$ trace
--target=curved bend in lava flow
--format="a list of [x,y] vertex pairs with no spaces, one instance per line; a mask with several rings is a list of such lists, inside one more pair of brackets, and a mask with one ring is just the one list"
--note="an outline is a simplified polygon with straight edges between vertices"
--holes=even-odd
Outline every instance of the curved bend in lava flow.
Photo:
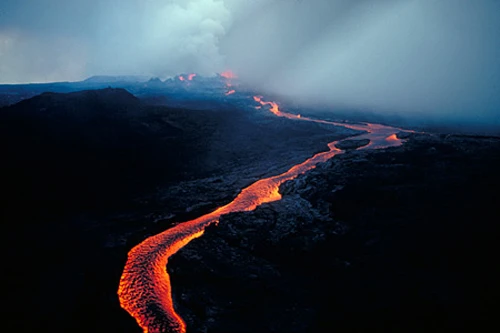
[[[315,155],[300,164],[294,166],[284,173],[257,181],[244,189],[239,194],[232,202],[196,219],[185,222],[154,236],[148,238],[133,248],[128,254],[128,258],[120,282],[118,293],[120,305],[134,317],[145,333],[176,332],[186,332],[186,326],[183,320],[175,311],[172,301],[170,279],[166,269],[168,258],[193,239],[201,236],[206,226],[219,220],[220,216],[232,212],[250,211],[264,203],[280,200],[279,186],[285,182],[291,180],[313,168],[320,162],[324,162],[343,151],[335,147],[336,141],[328,144],[329,150]],[[394,135],[401,129],[375,124],[349,124],[313,119],[280,111],[277,103],[263,101],[261,97],[255,95],[254,99],[261,108],[269,107],[270,111],[277,116],[293,119],[347,127],[352,129],[366,131],[357,138],[361,139],[369,138],[370,144],[360,149],[376,149],[397,146],[403,143]]]

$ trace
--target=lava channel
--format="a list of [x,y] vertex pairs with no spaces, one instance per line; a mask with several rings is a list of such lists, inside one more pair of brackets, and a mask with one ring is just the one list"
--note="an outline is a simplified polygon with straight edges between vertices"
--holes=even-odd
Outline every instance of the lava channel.
[[[280,200],[279,186],[314,168],[318,163],[325,162],[343,151],[335,147],[337,140],[328,144],[329,150],[315,155],[303,162],[292,167],[287,171],[281,174],[259,180],[243,189],[232,202],[198,218],[177,225],[159,234],[150,237],[130,250],[126,264],[120,280],[118,294],[121,307],[131,314],[145,333],[186,332],[186,325],[182,318],[176,313],[172,299],[170,279],[166,269],[169,258],[193,239],[201,236],[208,225],[218,222],[220,217],[231,212],[251,211],[262,204]],[[377,149],[401,145],[402,141],[396,137],[395,133],[403,130],[388,126],[376,124],[348,124],[314,119],[281,111],[277,103],[263,101],[261,96],[255,96],[254,100],[259,103],[262,108],[269,107],[270,111],[277,116],[293,119],[345,127],[366,132],[356,137],[360,139],[370,139],[370,144],[358,149]]]

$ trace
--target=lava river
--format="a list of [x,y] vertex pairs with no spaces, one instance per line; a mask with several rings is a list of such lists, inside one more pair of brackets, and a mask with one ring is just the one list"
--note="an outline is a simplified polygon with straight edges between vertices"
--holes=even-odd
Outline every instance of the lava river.
[[[222,215],[232,212],[250,211],[264,203],[280,200],[279,186],[285,182],[291,180],[313,168],[319,163],[327,161],[343,151],[335,147],[336,141],[328,144],[329,150],[316,154],[300,164],[294,166],[284,173],[260,180],[243,189],[232,202],[196,219],[179,224],[161,233],[148,238],[133,248],[128,254],[128,258],[120,280],[118,294],[121,307],[130,313],[136,320],[145,333],[168,332],[186,332],[186,326],[182,318],[176,313],[172,300],[170,278],[166,269],[169,257],[174,254],[193,239],[201,236],[207,226],[218,221]],[[261,96],[255,96],[254,101],[260,104],[257,108],[269,107],[271,112],[277,116],[302,121],[307,121],[346,127],[352,129],[366,131],[356,139],[369,139],[371,143],[359,149],[377,149],[401,145],[402,141],[396,137],[396,133],[403,130],[393,127],[376,124],[348,124],[314,119],[281,111],[276,103],[263,101]]]

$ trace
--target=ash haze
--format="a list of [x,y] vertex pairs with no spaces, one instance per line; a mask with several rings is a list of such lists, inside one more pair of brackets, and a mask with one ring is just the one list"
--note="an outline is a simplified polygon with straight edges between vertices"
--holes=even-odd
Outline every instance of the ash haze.
[[291,97],[300,103],[373,111],[380,113],[449,122],[484,124],[500,127],[500,2],[495,0],[252,0],[24,0],[3,0],[0,6],[0,82],[8,83],[77,80],[93,75],[146,75],[164,77],[183,72],[194,72],[209,75],[231,68],[242,81],[262,92]]

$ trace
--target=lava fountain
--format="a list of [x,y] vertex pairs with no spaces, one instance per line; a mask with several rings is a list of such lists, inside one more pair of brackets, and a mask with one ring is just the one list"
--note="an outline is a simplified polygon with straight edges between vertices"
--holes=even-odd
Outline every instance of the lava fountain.
[[[294,166],[284,173],[259,180],[243,189],[232,202],[198,218],[177,225],[159,234],[150,237],[130,250],[126,264],[120,280],[118,294],[121,307],[131,314],[145,333],[176,332],[174,333],[186,332],[186,325],[182,318],[176,313],[172,299],[170,279],[166,269],[169,258],[193,239],[201,236],[207,226],[218,221],[221,216],[233,212],[251,211],[262,204],[280,200],[279,186],[316,167],[318,163],[325,162],[343,151],[335,147],[337,140],[328,144],[329,150],[316,154],[302,163]],[[277,103],[264,101],[261,96],[255,96],[254,101],[259,103],[258,107],[263,108],[267,107],[274,115],[291,119],[341,126],[366,132],[358,136],[359,139],[370,139],[370,144],[360,149],[377,149],[401,145],[402,141],[395,136],[401,129],[375,124],[348,124],[314,119],[281,111]],[[233,77],[227,73],[228,79]]]

